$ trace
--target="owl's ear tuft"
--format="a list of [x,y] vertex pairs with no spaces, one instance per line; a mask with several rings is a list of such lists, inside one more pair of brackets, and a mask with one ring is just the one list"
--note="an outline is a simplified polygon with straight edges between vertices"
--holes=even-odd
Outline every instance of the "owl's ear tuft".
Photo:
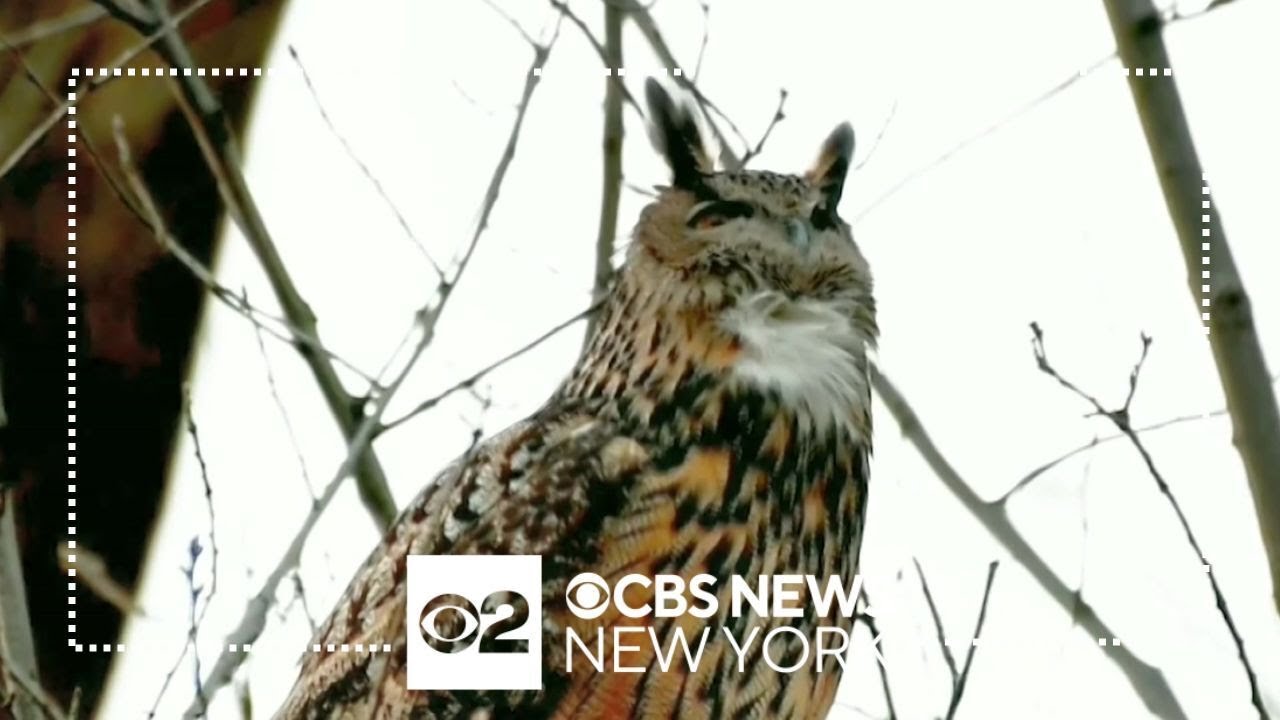
[[852,127],[847,121],[835,128],[823,143],[817,159],[805,176],[809,182],[822,191],[824,198],[823,205],[827,211],[834,213],[841,197],[844,183],[852,162],[855,146],[855,137]]
[[714,166],[707,152],[694,114],[688,104],[676,103],[656,79],[650,77],[645,83],[645,93],[649,114],[649,135],[656,149],[663,155],[673,174],[672,184],[679,189],[695,190],[701,187],[703,177],[714,171]]

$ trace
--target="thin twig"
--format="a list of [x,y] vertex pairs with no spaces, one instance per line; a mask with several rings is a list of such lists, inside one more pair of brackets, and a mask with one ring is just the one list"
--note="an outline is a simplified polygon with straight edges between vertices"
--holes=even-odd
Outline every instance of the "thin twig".
[[[550,5],[559,12],[561,17],[567,19],[576,26],[592,46],[602,63],[602,67],[614,68],[619,67],[610,64],[610,56],[605,46],[591,31],[584,21],[571,10],[568,5],[558,0],[549,0]],[[623,99],[641,118],[645,117],[644,110],[620,79],[613,76]],[[605,3],[612,6],[613,2]]]
[[523,38],[526,43],[535,48],[539,43],[508,13],[491,0],[484,0],[485,4],[500,17],[505,21]]
[[[1007,502],[1012,496],[1026,488],[1032,482],[1052,469],[1076,456],[1116,440],[1128,438],[1124,432],[1096,438],[1038,466],[1025,475],[994,503],[999,504]],[[1179,416],[1136,428],[1134,432],[1139,435],[1164,429],[1191,422],[1199,421],[1227,415],[1229,411],[1224,407],[1209,411]],[[1273,385],[1280,380],[1280,374],[1276,374],[1271,379]]]
[[759,140],[754,147],[747,150],[740,160],[740,166],[745,167],[753,157],[758,156],[763,149],[765,143],[772,132],[775,126],[785,118],[784,106],[788,96],[788,92],[784,87],[779,90],[779,99],[777,107],[768,125]]
[[708,3],[703,0],[699,0],[699,5],[703,15],[703,23],[702,34],[698,52],[696,58],[692,81],[696,84],[700,79],[700,75],[709,38],[709,15],[710,7]]
[[885,119],[867,152],[863,155],[862,159],[853,166],[853,170],[857,171],[862,169],[869,164],[871,160],[875,157],[888,130],[896,116],[899,101],[895,98]]
[[214,507],[213,492],[208,469],[193,411],[189,392],[184,392],[184,407],[188,434],[192,441],[194,454],[199,470],[204,492],[204,497],[209,525],[210,581],[208,592],[204,596],[205,603],[199,619],[203,619],[209,608],[217,591],[219,550],[216,532],[216,517]]
[[947,714],[945,720],[953,720],[963,695],[986,616],[988,604],[996,571],[998,566],[998,561],[992,561],[990,564],[984,592],[977,620],[965,661],[958,678],[955,682]]
[[299,601],[310,629],[313,635],[318,632],[319,625],[309,606],[301,574],[295,570],[292,577],[295,592],[295,596]]
[[[85,545],[83,541],[78,541],[73,552],[66,542],[59,543],[56,551],[59,565],[63,572],[67,572],[74,567],[79,587],[87,589],[100,599],[106,602],[119,611],[122,616],[145,615],[137,605],[132,591],[112,577],[106,561],[102,556]],[[74,553],[74,563],[71,561]]]
[[[179,87],[175,97],[191,128],[227,210],[254,252],[286,317],[291,324],[318,338],[316,317],[298,290],[276,245],[243,175],[239,149],[222,107],[202,77],[194,74],[165,79]],[[358,403],[347,391],[330,360],[298,342],[298,348],[340,429],[349,440],[359,421],[357,414]],[[395,516],[396,508],[384,471],[372,448],[361,457],[356,478],[360,497],[379,530],[385,528]],[[163,37],[159,50],[172,66],[193,67],[195,63],[182,37],[177,32],[168,32]],[[168,11],[164,0],[151,0],[152,13],[163,22],[168,20]],[[149,27],[141,24],[140,31]]]
[[[68,715],[61,710],[57,702],[40,684],[27,674],[5,664],[5,660],[3,656],[4,648],[0,645],[0,673],[11,680],[21,694],[35,704],[48,720],[67,720]],[[18,715],[16,720],[24,720],[23,715]]]
[[[1058,373],[1049,362],[1045,351],[1043,330],[1034,321],[1031,325],[1033,354],[1039,369],[1091,405],[1097,415],[1107,418],[1130,442],[1141,457],[1150,475],[1172,509],[1183,531],[1187,541],[1197,558],[1205,558],[1204,553],[1180,504],[1155,464],[1153,458],[1130,423],[1130,404],[1136,391],[1139,374],[1148,354],[1151,338],[1145,334],[1141,335],[1142,350],[1139,358],[1130,374],[1130,387],[1124,405],[1116,410],[1108,410],[1092,395],[1084,391]],[[1243,641],[1215,576],[1211,573],[1205,573],[1216,601],[1216,606],[1235,645],[1243,669],[1249,682],[1252,704],[1263,720],[1269,717],[1261,696],[1256,674],[1247,656]]]
[[[108,185],[121,200],[125,207],[138,217],[138,209],[131,203],[107,165],[104,161],[95,140],[82,127],[78,135],[84,143],[90,159],[94,164],[98,172]],[[52,88],[43,82],[22,51],[4,39],[0,39],[0,44],[6,47],[15,58],[29,82],[44,94],[53,106],[57,107],[63,102],[63,98],[53,92]]]
[[51,37],[92,24],[107,16],[107,12],[98,5],[84,5],[52,18],[29,25],[4,37],[3,44],[16,48],[22,48]]
[[586,309],[559,323],[532,340],[480,369],[441,392],[421,402],[406,414],[392,421],[386,423],[378,430],[378,435],[402,425],[418,415],[430,410],[448,397],[458,392],[472,388],[479,380],[493,371],[537,347],[551,337],[594,313],[605,302],[601,300]]
[[[1000,544],[1008,554],[1021,564],[1064,613],[1077,619],[1080,627],[1093,638],[1116,636],[1088,603],[1065,584],[1016,528],[1003,505],[988,503],[979,496],[939,450],[907,400],[875,364],[870,369],[872,386],[896,421],[904,437],[911,443],[946,488],[962,505]],[[1137,656],[1125,645],[1097,646],[1122,672],[1150,713],[1167,720],[1187,720],[1163,673]]]
[[[595,266],[591,296],[594,300],[605,296],[613,282],[614,270],[611,260],[617,228],[622,179],[622,152],[624,137],[622,110],[622,81],[611,74],[605,80],[604,118],[602,146],[602,164],[601,207],[596,241]],[[605,46],[607,68],[623,68],[622,28],[624,12],[617,2],[604,2]],[[594,334],[598,319],[598,314],[592,314],[588,319],[582,350],[586,352],[586,345]]]
[[355,152],[347,139],[337,128],[324,106],[305,66],[301,60],[295,47],[290,43],[288,51],[301,73],[302,78],[316,109],[332,135],[337,139],[351,161],[358,167],[362,174],[370,183],[396,219],[406,236],[417,249],[432,269],[438,280],[446,277],[443,270],[411,228],[407,220],[389,196],[382,184]]
[[871,213],[901,191],[974,144],[1004,128],[1015,120],[1060,94],[1079,81],[1089,76],[1098,69],[1115,59],[1114,52],[1096,60],[1083,70],[1074,73],[1040,94],[973,134],[967,137],[938,156],[909,172],[853,215],[852,224],[856,225]]
[[[142,41],[124,50],[102,68],[111,71],[125,66],[148,49],[165,34],[176,28],[197,11],[209,4],[213,0],[195,0],[192,4],[168,18],[151,32],[145,33]],[[0,178],[5,177],[47,134],[65,116],[72,102],[61,100],[58,105],[28,134],[0,164]],[[92,77],[76,84],[77,103],[83,102],[87,95],[98,88],[117,79],[113,72]]]
[[[877,651],[878,656],[875,661],[878,669],[888,716],[887,720],[897,720],[897,714],[892,694],[888,672],[884,658],[882,646]],[[880,645],[883,637],[879,630],[875,617],[866,612],[860,612],[855,615],[855,620],[863,623],[871,634],[873,645]],[[864,589],[863,598],[869,606],[870,600]]]
[[913,562],[920,580],[922,591],[930,611],[935,628],[938,643],[950,673],[953,690],[958,681],[959,673],[955,659],[947,642],[941,618],[926,578],[918,560],[913,557]]
[[[559,23],[547,45],[536,47],[510,136],[489,184],[476,231],[452,276],[438,288],[434,305],[429,304],[416,312],[413,328],[419,335],[410,356],[384,390],[372,399],[372,406],[362,417],[347,445],[346,457],[311,508],[286,550],[255,596],[248,603],[237,626],[228,636],[224,645],[254,643],[265,628],[267,615],[275,603],[279,584],[297,567],[305,544],[320,517],[375,436],[386,408],[433,339],[436,325],[448,300],[467,267],[486,225],[515,152],[532,95],[541,78],[531,71],[545,63],[559,35]],[[231,681],[248,653],[222,650],[204,682],[204,692],[210,699]],[[185,713],[187,718],[198,717],[199,705],[194,699]]]
[[[280,395],[278,385],[265,343],[263,329],[255,324],[254,333],[260,356],[263,362],[270,394],[279,412],[287,434],[291,448],[298,463],[302,479],[309,496],[315,501],[316,494],[298,438],[287,408]],[[242,288],[242,296],[247,303],[247,291]]]
[[120,165],[132,198],[129,204],[137,203],[140,221],[147,225],[156,241],[202,283],[218,301],[247,320],[258,329],[281,341],[296,347],[300,344],[334,361],[373,385],[377,383],[376,378],[320,343],[318,339],[295,326],[286,319],[258,308],[241,295],[234,292],[217,281],[212,271],[198,259],[176,238],[169,232],[154,197],[146,185],[134,161],[131,147],[127,141],[121,118],[117,115],[113,120],[113,129]]
[[[738,138],[744,147],[749,147],[749,141],[733,121],[717,105],[707,98],[690,78],[683,74],[672,76],[673,81],[680,87],[691,94],[708,123],[720,147],[721,153],[721,164],[727,169],[738,169],[739,163],[724,134],[712,117],[712,113],[723,121]],[[668,68],[681,68],[647,7],[633,0],[610,0],[624,6],[631,18],[661,62]],[[558,4],[553,0],[553,5]]]

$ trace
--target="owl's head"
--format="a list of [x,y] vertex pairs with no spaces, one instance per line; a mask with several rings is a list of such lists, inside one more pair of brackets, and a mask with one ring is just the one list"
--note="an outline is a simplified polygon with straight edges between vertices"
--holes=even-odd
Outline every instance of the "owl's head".
[[821,143],[816,161],[803,174],[788,174],[759,170],[715,170],[691,106],[674,101],[655,79],[646,83],[651,138],[671,169],[671,182],[643,212],[635,231],[626,272],[650,275],[646,280],[688,290],[701,298],[709,295],[727,306],[764,294],[787,301],[821,304],[834,309],[875,333],[870,269],[852,238],[849,225],[839,217],[838,205],[854,148],[854,134],[848,123],[841,124]]

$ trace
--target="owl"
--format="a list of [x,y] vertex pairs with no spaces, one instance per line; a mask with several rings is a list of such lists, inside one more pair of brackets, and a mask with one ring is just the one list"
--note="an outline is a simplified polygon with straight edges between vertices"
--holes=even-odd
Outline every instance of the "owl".
[[[640,215],[627,256],[580,360],[540,410],[472,450],[445,470],[408,505],[356,575],[314,639],[322,651],[305,654],[297,681],[277,719],[396,718],[825,718],[841,675],[840,658],[827,655],[794,672],[779,673],[760,660],[760,642],[739,662],[722,640],[712,640],[697,668],[637,673],[599,672],[590,665],[566,672],[565,630],[586,622],[566,611],[566,583],[578,573],[742,577],[751,587],[762,574],[838,575],[846,582],[856,575],[866,508],[872,436],[867,354],[878,337],[871,272],[837,208],[855,144],[851,126],[842,123],[822,144],[813,167],[801,175],[757,170],[716,171],[693,111],[650,78],[645,89],[651,136],[672,177]],[[543,685],[536,691],[421,691],[406,689],[406,556],[411,554],[542,555]],[[810,638],[822,626],[851,631],[852,618],[802,601],[798,617],[731,616],[723,596],[712,616],[633,620],[613,613],[595,622],[647,624],[660,640],[678,627],[734,633],[741,643],[750,625],[764,631],[787,624]],[[330,645],[354,645],[391,643],[391,653],[326,652]],[[769,648],[774,662],[786,666],[801,651],[798,640]]]

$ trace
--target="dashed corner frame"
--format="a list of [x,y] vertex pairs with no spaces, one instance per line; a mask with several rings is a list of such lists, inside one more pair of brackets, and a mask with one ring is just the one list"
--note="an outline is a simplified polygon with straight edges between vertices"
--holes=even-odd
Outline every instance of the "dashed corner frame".
[[[139,68],[73,68],[66,84],[67,210],[68,377],[68,519],[65,562],[68,581],[68,646],[79,652],[101,653],[122,652],[127,648],[123,643],[82,643],[77,636],[77,497],[77,389],[79,342],[77,328],[80,299],[77,284],[77,173],[78,155],[77,144],[79,136],[77,106],[80,83],[94,78],[119,77],[236,76],[243,77],[268,75],[270,68]],[[244,644],[241,649],[248,653],[250,645]],[[236,646],[229,644],[229,650],[236,651]]]
[[[103,77],[145,77],[212,76],[259,77],[272,74],[272,68],[161,67],[153,68],[72,68],[66,89],[67,193],[68,396],[68,512],[66,570],[68,581],[68,645],[78,652],[102,653],[125,652],[125,643],[82,643],[77,636],[77,499],[77,362],[79,343],[77,330],[79,298],[77,283],[77,144],[79,133],[77,118],[77,98],[80,82]],[[1202,280],[1201,317],[1205,334],[1209,333],[1210,307],[1210,209],[1212,201],[1207,176],[1203,178],[1202,201]],[[308,644],[305,649],[314,653],[356,652],[389,653],[392,644]],[[1172,68],[1122,68],[1126,77],[1172,77]],[[602,76],[626,77],[626,68],[602,68]],[[252,644],[227,644],[230,652],[251,652]],[[1120,645],[1120,638],[1097,638],[1099,645]],[[684,74],[681,68],[662,69],[664,74],[680,77]],[[534,68],[533,73],[542,77],[544,68]],[[1211,572],[1207,560],[1203,566],[1204,572]]]

